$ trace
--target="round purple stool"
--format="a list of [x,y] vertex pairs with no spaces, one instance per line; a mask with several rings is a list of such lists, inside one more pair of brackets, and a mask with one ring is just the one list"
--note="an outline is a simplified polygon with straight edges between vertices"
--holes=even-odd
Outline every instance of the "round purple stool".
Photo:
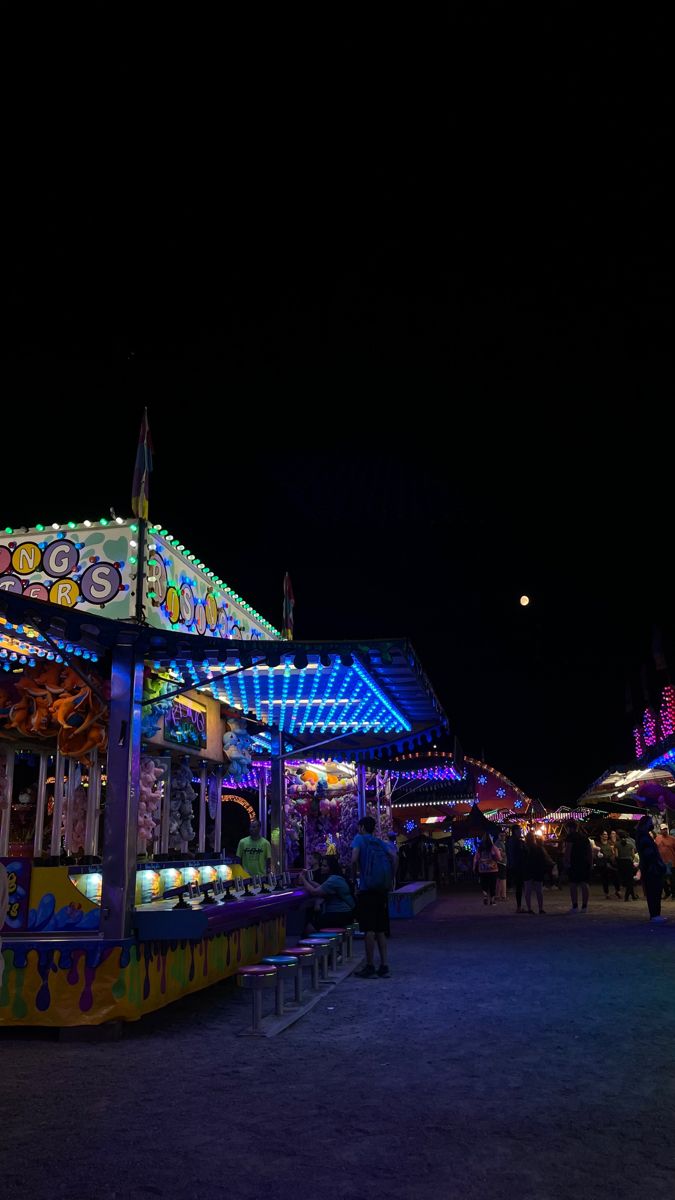
[[253,1000],[252,1009],[252,1020],[251,1033],[259,1034],[262,1015],[262,994],[265,989],[276,988],[277,974],[276,966],[259,964],[239,968],[237,972],[237,986],[251,991]]

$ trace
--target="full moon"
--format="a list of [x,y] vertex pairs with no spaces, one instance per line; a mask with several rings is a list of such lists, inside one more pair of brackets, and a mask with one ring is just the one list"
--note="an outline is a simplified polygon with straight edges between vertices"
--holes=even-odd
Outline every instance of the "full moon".
[[520,605],[524,607],[529,605],[530,601],[529,597],[526,595],[521,595],[520,600]]

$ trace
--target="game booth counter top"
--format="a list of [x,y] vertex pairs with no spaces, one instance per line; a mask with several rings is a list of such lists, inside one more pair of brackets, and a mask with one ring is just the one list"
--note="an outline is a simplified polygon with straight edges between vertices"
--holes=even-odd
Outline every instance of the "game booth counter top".
[[[283,948],[288,914],[306,904],[305,893],[286,887],[228,902],[220,887],[242,872],[223,861],[220,842],[221,800],[247,771],[254,754],[267,754],[272,839],[280,873],[285,866],[285,759],[298,760],[325,744],[355,765],[359,809],[365,811],[365,762],[412,745],[445,727],[445,716],[410,645],[405,640],[361,643],[287,643],[265,635],[255,614],[244,639],[209,610],[207,593],[196,596],[203,618],[191,607],[162,609],[165,624],[107,615],[105,607],[73,602],[74,590],[63,591],[61,606],[39,595],[19,594],[13,582],[0,590],[0,620],[8,682],[0,726],[1,854],[10,867],[11,914],[3,931],[4,976],[0,997],[0,1025],[76,1025],[137,1018]],[[16,811],[20,791],[29,795],[30,821]],[[119,556],[109,564],[125,573]],[[14,573],[29,561],[11,562]]]

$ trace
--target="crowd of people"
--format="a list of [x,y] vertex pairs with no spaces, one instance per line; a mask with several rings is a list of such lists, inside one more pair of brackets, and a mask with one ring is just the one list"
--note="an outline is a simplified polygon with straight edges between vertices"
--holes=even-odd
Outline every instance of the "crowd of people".
[[675,836],[664,823],[655,834],[653,817],[646,813],[637,823],[635,839],[624,829],[602,831],[597,844],[576,821],[569,821],[558,844],[544,843],[530,829],[523,838],[520,826],[512,826],[505,843],[501,830],[494,837],[486,831],[474,854],[473,869],[479,881],[484,905],[489,906],[506,899],[507,880],[514,889],[517,913],[544,914],[544,883],[559,887],[564,876],[569,885],[572,913],[584,913],[588,909],[591,879],[594,868],[598,868],[605,898],[610,900],[610,893],[626,902],[639,900],[635,885],[639,882],[648,906],[650,921],[661,922],[667,919],[661,914],[661,900],[673,900],[675,888]]

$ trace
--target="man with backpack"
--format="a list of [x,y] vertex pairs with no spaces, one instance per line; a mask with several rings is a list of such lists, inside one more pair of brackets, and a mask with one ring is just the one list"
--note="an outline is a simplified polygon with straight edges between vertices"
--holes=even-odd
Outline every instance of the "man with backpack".
[[[366,965],[354,974],[359,978],[388,977],[390,973],[387,961],[387,938],[390,932],[389,923],[388,896],[394,884],[398,857],[396,848],[388,845],[381,839],[374,836],[375,820],[367,815],[359,821],[357,834],[352,844],[352,869],[354,876],[358,878],[357,903],[357,917],[360,929],[365,935]],[[374,964],[374,954],[376,942],[379,951],[380,965],[376,971]]]

